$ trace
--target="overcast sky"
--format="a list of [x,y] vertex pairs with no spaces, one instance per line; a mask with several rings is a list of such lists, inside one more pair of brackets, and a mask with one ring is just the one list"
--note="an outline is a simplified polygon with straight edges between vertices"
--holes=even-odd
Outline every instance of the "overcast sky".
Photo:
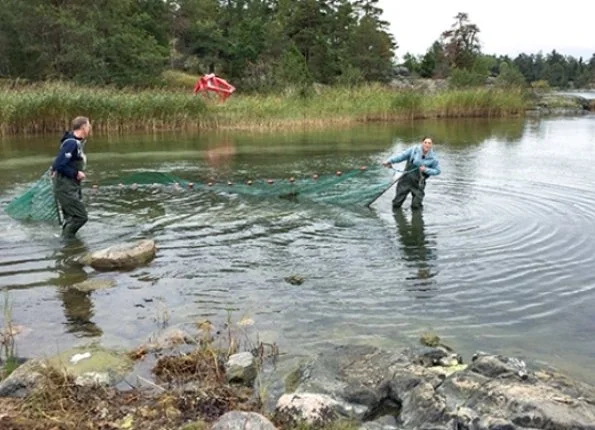
[[384,19],[390,23],[390,30],[399,46],[396,52],[400,59],[407,52],[423,54],[440,35],[442,31],[449,29],[457,13],[464,12],[468,14],[470,21],[478,26],[482,52],[489,54],[507,54],[513,57],[521,52],[536,53],[541,50],[545,55],[555,49],[563,55],[583,56],[587,61],[595,51],[595,0],[569,0],[552,2],[550,6],[545,1],[529,0],[498,0],[489,2],[478,0],[380,0],[379,5],[384,10]]

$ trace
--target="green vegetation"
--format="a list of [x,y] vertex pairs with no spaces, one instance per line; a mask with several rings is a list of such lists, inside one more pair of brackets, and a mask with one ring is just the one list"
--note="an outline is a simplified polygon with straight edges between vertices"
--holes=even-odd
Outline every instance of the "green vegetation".
[[195,74],[214,72],[223,76],[240,89],[261,91],[290,84],[317,82],[328,84],[357,80],[372,81],[389,81],[391,74],[395,44],[387,29],[389,24],[381,19],[382,10],[377,7],[378,0],[225,0],[102,0],[99,4],[86,1],[5,0],[0,11],[0,77],[23,78],[32,81],[59,79],[84,84],[128,86],[158,86],[163,84],[162,74],[164,70],[180,70]]
[[[85,85],[107,85],[157,88],[175,82],[189,90],[193,82],[185,79],[181,72],[197,75],[213,72],[227,79],[242,92],[270,92],[290,86],[306,87],[315,82],[327,85],[353,85],[365,82],[390,82],[397,74],[395,55],[399,45],[388,31],[389,23],[383,20],[378,0],[103,0],[99,4],[86,1],[5,0],[0,11],[0,79],[17,79],[32,82],[59,80]],[[449,78],[472,85],[483,84],[486,78],[519,72],[512,81],[522,84],[543,80],[553,87],[584,87],[595,81],[595,54],[589,59],[575,58],[553,51],[548,54],[521,54],[514,58],[490,55],[480,51],[480,28],[462,11],[455,16],[451,27],[445,30],[424,55],[403,54],[401,63],[414,75],[426,78]],[[472,73],[472,80],[461,76],[461,72]]]
[[2,306],[3,325],[0,329],[0,380],[1,380],[9,376],[19,365],[19,364],[16,354],[15,335],[17,330],[13,325],[12,312],[12,304],[7,289],[4,292],[4,298]]
[[584,88],[595,83],[595,52],[588,62],[581,57],[577,59],[571,56],[565,56],[554,50],[546,56],[542,53],[532,54],[521,53],[513,59],[506,55],[500,56],[485,54],[480,51],[478,35],[480,31],[477,25],[473,24],[466,13],[458,13],[451,28],[443,32],[439,40],[435,41],[423,56],[416,56],[408,53],[404,55],[402,64],[415,76],[426,78],[449,78],[452,84],[457,87],[484,85],[488,77],[496,78],[496,84],[505,87],[510,86],[523,87],[538,81],[537,86],[542,87],[545,82],[549,87],[563,88]]
[[[82,114],[91,117],[96,130],[113,132],[229,128],[253,129],[312,126],[351,122],[446,117],[489,117],[519,115],[527,106],[523,90],[588,86],[595,81],[595,55],[588,61],[564,56],[554,51],[546,56],[521,54],[515,59],[481,53],[478,28],[465,13],[458,13],[450,29],[445,30],[422,57],[406,54],[399,66],[395,60],[396,44],[376,0],[107,0],[91,7],[87,1],[49,2],[42,0],[7,0],[0,11],[0,106],[0,134],[62,131],[74,116]],[[225,104],[191,94],[198,76],[213,72],[228,80],[238,90]],[[403,74],[415,78],[446,78],[450,90],[425,94],[420,91],[398,91],[386,85]]]
[[0,90],[0,134],[44,132],[58,132],[65,129],[74,116],[82,114],[91,117],[95,130],[103,132],[211,129],[217,128],[256,129],[285,128],[368,121],[448,117],[498,117],[522,114],[527,105],[522,90],[507,90],[480,88],[453,90],[428,94],[412,90],[393,90],[381,84],[364,85],[356,87],[324,87],[310,94],[289,91],[282,95],[265,94],[259,95],[236,95],[223,104],[190,93],[170,90],[139,90],[83,87],[70,84],[38,84],[16,90],[8,89]]

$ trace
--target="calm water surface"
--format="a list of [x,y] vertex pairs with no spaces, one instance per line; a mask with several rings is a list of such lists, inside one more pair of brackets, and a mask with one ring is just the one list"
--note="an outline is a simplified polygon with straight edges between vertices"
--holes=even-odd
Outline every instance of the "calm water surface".
[[[85,192],[91,221],[80,232],[80,248],[65,248],[56,237],[57,227],[21,224],[0,213],[0,287],[9,287],[15,322],[28,329],[18,340],[20,356],[46,355],[74,344],[97,340],[108,346],[133,347],[154,331],[167,313],[171,325],[205,319],[223,321],[229,308],[235,317],[250,316],[262,340],[275,341],[291,356],[313,353],[329,343],[371,343],[395,349],[414,341],[421,332],[432,329],[463,353],[466,361],[476,349],[519,355],[545,361],[595,382],[595,269],[595,190],[595,116],[495,121],[476,120],[419,122],[402,125],[362,126],[354,129],[282,134],[232,134],[93,136],[87,146],[90,181],[100,184],[100,193]],[[224,196],[202,191],[102,189],[101,184],[135,171],[160,170],[198,181],[212,176],[233,179],[302,176],[378,162],[427,135],[433,135],[444,173],[428,182],[424,213],[416,216],[408,208],[394,216],[389,205],[395,190],[384,195],[371,209],[282,200]],[[32,184],[48,166],[57,149],[57,137],[0,140],[0,203],[5,204]],[[154,238],[159,246],[157,258],[149,266],[125,273],[100,273],[71,264],[72,255],[139,238]],[[85,294],[67,288],[75,282],[97,279],[115,279],[116,288]],[[298,287],[283,280],[292,273],[306,278]]]

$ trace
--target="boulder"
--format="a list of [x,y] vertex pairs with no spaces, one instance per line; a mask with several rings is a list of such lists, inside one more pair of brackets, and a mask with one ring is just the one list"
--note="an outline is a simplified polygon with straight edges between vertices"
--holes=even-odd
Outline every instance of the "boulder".
[[335,421],[342,415],[340,411],[341,407],[340,403],[329,396],[324,394],[305,393],[295,394],[285,394],[278,400],[275,411],[275,418],[277,422],[283,423],[283,425],[291,427],[306,423],[311,426],[325,426]]
[[13,371],[7,378],[0,382],[0,397],[6,397],[25,398],[35,388],[41,379],[43,371],[46,367],[44,363],[38,360],[30,360],[25,363]]
[[293,417],[308,417],[311,411],[319,411],[317,416],[333,418],[344,416],[358,419],[364,429],[429,429],[492,430],[553,429],[595,430],[595,387],[525,362],[518,358],[486,353],[477,353],[469,364],[462,364],[462,358],[449,348],[439,347],[410,348],[395,354],[370,346],[340,346],[324,352],[299,368],[293,393],[281,397],[276,412],[284,405],[285,410],[293,411]]
[[246,412],[232,411],[223,415],[215,422],[211,428],[211,430],[276,430],[276,427],[265,417],[259,414],[251,412]]
[[148,263],[156,256],[156,246],[154,240],[142,240],[134,243],[114,245],[105,249],[85,254],[78,259],[79,263],[90,266],[97,270],[130,270]]
[[251,352],[242,352],[230,356],[225,366],[226,370],[226,378],[228,382],[242,384],[248,386],[252,386],[257,376],[257,370],[256,361]]

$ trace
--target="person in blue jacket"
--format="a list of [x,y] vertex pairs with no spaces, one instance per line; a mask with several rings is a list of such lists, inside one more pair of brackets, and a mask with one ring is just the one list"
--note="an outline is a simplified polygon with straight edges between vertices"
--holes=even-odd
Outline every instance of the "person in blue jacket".
[[412,202],[411,206],[414,210],[423,208],[423,199],[425,195],[425,189],[426,179],[431,176],[439,175],[441,172],[437,156],[432,149],[433,143],[431,137],[424,137],[420,145],[416,145],[390,158],[382,163],[386,167],[390,167],[394,164],[406,161],[405,172],[398,182],[395,198],[392,203],[393,209],[400,209],[410,192],[412,195]]
[[79,229],[88,221],[88,215],[82,199],[81,183],[86,177],[84,171],[86,164],[86,157],[84,153],[84,144],[91,131],[91,125],[88,118],[80,116],[75,118],[72,122],[72,131],[66,131],[60,141],[60,149],[52,165],[52,175],[54,179],[54,193],[63,216],[62,237],[66,239],[74,238]]

